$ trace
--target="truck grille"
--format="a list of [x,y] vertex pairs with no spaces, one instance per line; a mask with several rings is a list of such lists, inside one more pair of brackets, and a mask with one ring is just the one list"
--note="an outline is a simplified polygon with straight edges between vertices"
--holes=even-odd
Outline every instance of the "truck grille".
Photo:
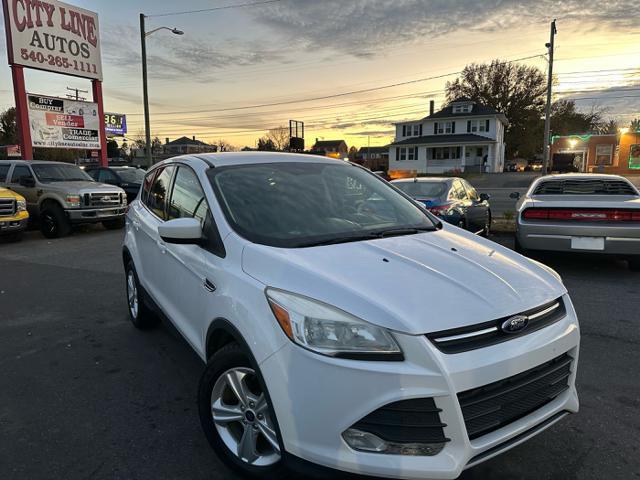
[[0,199],[0,216],[14,216],[16,212],[16,201],[13,199]]
[[[433,333],[426,335],[440,351],[449,354],[459,353],[486,347],[532,333],[565,317],[566,309],[563,299],[561,297],[551,302],[519,314],[465,327],[446,330]],[[515,317],[519,317],[525,322],[525,326],[517,331],[510,331],[505,329],[504,324]]]
[[572,357],[566,353],[548,362],[519,374],[484,386],[466,391],[458,394],[458,398],[462,411],[469,439],[473,439],[489,433],[517,420],[535,411],[551,401],[561,393],[569,388],[568,379],[571,373],[571,367]]
[[103,207],[116,206],[122,203],[122,197],[120,193],[117,192],[113,193],[97,193],[85,194],[85,205],[93,207]]

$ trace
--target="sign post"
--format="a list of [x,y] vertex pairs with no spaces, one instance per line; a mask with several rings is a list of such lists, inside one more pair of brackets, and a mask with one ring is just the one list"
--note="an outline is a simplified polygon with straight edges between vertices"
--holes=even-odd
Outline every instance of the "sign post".
[[33,160],[32,142],[28,118],[27,96],[25,87],[23,67],[18,65],[11,65],[12,74],[14,89],[14,93],[16,108],[16,122],[18,138],[18,142],[20,146],[21,156],[23,160]]
[[[97,148],[101,150],[101,163],[106,164],[106,139],[104,131],[103,101],[101,88],[102,76],[102,68],[97,14],[87,10],[55,0],[2,0],[6,32],[8,61],[11,67],[16,107],[16,115],[19,141],[23,159],[33,160],[32,139],[30,131],[28,102],[23,69],[24,67],[89,79],[93,82],[94,99],[98,105],[97,110],[101,111],[99,141]],[[79,127],[78,131],[81,137],[85,133],[79,131],[85,127]],[[57,119],[56,125],[63,120]]]
[[106,167],[108,166],[107,148],[106,127],[103,103],[102,88],[102,81],[95,79],[92,82],[93,101],[98,104],[99,130],[100,143],[102,147],[99,154],[99,161],[101,166]]

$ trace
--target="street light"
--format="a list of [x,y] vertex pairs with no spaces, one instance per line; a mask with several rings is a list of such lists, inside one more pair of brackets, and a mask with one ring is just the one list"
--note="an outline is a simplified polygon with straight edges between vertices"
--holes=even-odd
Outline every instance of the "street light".
[[140,12],[140,25],[141,41],[142,63],[143,89],[144,116],[145,124],[145,154],[147,166],[151,166],[153,162],[152,160],[150,122],[149,113],[147,74],[146,41],[146,37],[160,30],[168,30],[177,35],[182,35],[185,33],[177,28],[161,27],[157,28],[148,32],[145,31],[145,15]]

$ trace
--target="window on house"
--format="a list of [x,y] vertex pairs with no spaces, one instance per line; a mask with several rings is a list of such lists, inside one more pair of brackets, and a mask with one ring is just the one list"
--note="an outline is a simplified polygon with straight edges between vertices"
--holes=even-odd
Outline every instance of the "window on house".
[[455,133],[455,131],[454,122],[437,122],[435,130],[437,134],[448,134]]
[[467,131],[471,133],[476,132],[489,132],[490,122],[488,118],[484,120],[468,120],[468,127]]
[[455,159],[460,158],[461,154],[461,147],[434,147],[433,150],[433,159],[442,160]]
[[397,149],[397,160],[401,161],[408,160],[418,160],[418,147],[401,147]]
[[465,105],[454,105],[453,108],[453,113],[467,113],[471,111],[471,105],[467,104]]

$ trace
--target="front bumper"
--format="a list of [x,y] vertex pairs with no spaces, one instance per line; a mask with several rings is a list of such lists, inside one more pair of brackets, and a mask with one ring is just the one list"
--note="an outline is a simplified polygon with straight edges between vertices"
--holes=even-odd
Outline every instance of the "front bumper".
[[11,217],[0,217],[0,235],[8,235],[23,231],[27,228],[29,216],[27,212],[21,212]]
[[120,218],[124,218],[126,211],[126,205],[118,205],[118,206],[102,208],[80,209],[70,209],[66,210],[67,215],[71,223],[87,223],[98,222]]
[[[524,441],[552,424],[565,414],[578,412],[578,399],[575,384],[579,342],[579,329],[575,312],[566,296],[567,314],[563,319],[537,331],[494,346],[457,354],[445,354],[437,350],[425,336],[395,335],[405,354],[405,362],[371,362],[336,359],[317,355],[290,343],[261,363],[261,369],[271,396],[286,451],[295,456],[322,466],[358,474],[407,479],[435,478],[440,479],[457,478],[463,470],[494,456]],[[574,358],[569,379],[569,388],[541,408],[505,426],[473,440],[469,440],[457,394],[478,387],[521,373],[557,357],[566,352]],[[434,456],[404,456],[361,452],[351,449],[342,438],[342,433],[358,421],[379,408],[398,401],[425,397],[434,397],[436,406],[442,410],[440,416],[448,442],[442,451]]]
[[[622,255],[640,255],[640,226],[635,222],[626,226],[610,226],[590,223],[580,224],[575,224],[544,222],[525,222],[519,219],[516,234],[518,241],[523,248],[533,250],[561,251],[570,252],[585,252]],[[572,239],[581,237],[604,238],[603,248],[594,249],[572,248]]]

